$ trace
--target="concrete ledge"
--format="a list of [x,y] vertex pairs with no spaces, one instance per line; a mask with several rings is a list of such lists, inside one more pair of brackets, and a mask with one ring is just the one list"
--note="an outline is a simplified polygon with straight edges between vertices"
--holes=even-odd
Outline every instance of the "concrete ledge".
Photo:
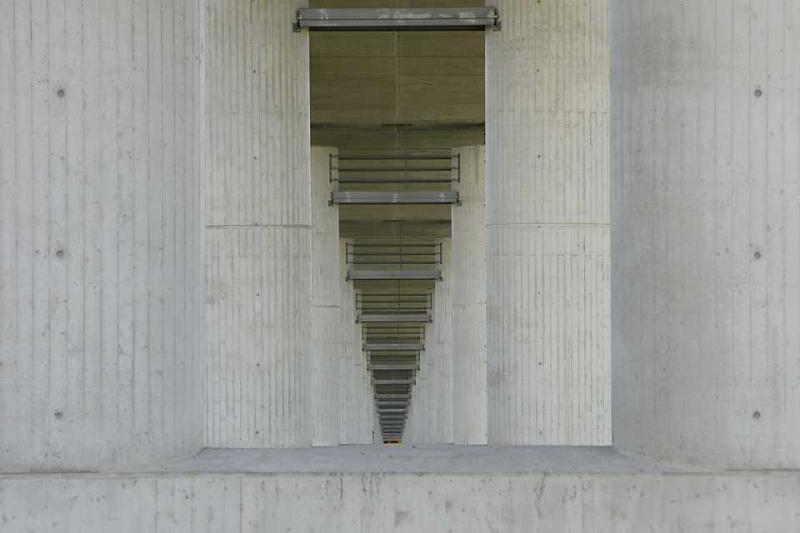
[[328,474],[352,473],[475,474],[518,474],[525,473],[580,474],[691,473],[705,471],[682,465],[661,464],[640,458],[623,455],[609,447],[566,447],[544,446],[521,447],[469,446],[431,446],[410,447],[350,446],[286,449],[207,449],[195,457],[166,466],[157,472],[188,473],[294,474],[299,473]]
[[195,457],[156,471],[129,473],[60,474],[6,474],[0,476],[0,532],[177,532],[343,531],[462,532],[625,532],[660,531],[794,533],[800,530],[800,471],[709,471],[656,464],[624,456],[606,448],[505,448],[452,446],[410,449],[374,447],[349,447],[294,450],[207,450]]

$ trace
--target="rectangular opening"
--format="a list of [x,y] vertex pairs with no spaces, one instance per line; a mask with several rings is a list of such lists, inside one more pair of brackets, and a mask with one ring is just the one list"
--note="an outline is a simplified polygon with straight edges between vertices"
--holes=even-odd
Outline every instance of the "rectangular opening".
[[[437,8],[411,7],[412,3],[401,2],[409,8],[351,8],[353,0],[314,0],[310,8],[297,11],[297,28],[313,29],[310,39],[312,144],[330,151],[324,162],[331,209],[338,210],[340,237],[348,242],[340,248],[347,271],[340,273],[355,290],[355,301],[340,303],[354,307],[362,352],[349,357],[359,360],[353,371],[368,374],[374,395],[361,399],[374,405],[378,432],[386,443],[400,442],[408,428],[439,426],[441,436],[426,437],[428,443],[450,443],[452,416],[443,414],[449,407],[429,404],[437,393],[452,388],[437,379],[446,373],[436,365],[451,365],[457,355],[445,340],[452,299],[444,288],[452,259],[450,245],[452,212],[459,209],[464,163],[456,148],[484,144],[485,30],[499,27],[497,10],[478,0],[442,0]],[[440,415],[441,421],[422,420]]]

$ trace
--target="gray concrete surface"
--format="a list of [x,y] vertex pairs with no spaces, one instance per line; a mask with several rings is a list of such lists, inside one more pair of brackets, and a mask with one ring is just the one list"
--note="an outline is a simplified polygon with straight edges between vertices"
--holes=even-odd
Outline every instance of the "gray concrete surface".
[[103,0],[89,0],[82,4],[0,1],[0,191],[0,466],[37,470],[94,468],[101,465],[165,460],[195,452],[203,447],[202,426],[201,286],[202,281],[201,182],[204,167],[203,106],[202,7],[197,0],[174,0],[151,12],[143,2],[129,2],[116,9]]
[[613,346],[614,444],[622,449],[662,458],[742,468],[800,468],[800,160],[800,4],[796,2],[665,2],[658,0],[616,0],[611,3],[613,126]]
[[516,444],[608,445],[611,441],[611,396],[609,312],[609,132],[607,4],[606,0],[547,2],[500,0],[496,4],[504,21],[502,31],[486,33],[486,155],[488,434],[490,444]]
[[355,446],[323,447],[311,449],[208,449],[191,458],[175,462],[154,470],[173,474],[208,473],[288,474],[307,473],[376,473],[498,474],[544,473],[555,474],[612,474],[709,472],[700,468],[674,464],[660,464],[646,458],[624,455],[608,447],[538,446],[533,447],[505,446],[416,445],[412,447],[378,446]]
[[[342,315],[340,281],[346,274],[340,267],[339,217],[338,208],[329,204],[331,191],[336,187],[329,179],[330,157],[336,154],[336,150],[331,148],[311,147],[311,192],[312,230],[311,255],[311,344],[306,375],[311,378],[309,419],[312,426],[311,446],[331,446],[340,444],[342,429],[342,400],[343,381],[342,370],[343,352],[341,320]],[[351,301],[345,301],[343,305],[351,305]]]
[[[317,139],[347,139],[353,151],[480,143],[481,53],[474,36],[381,37],[377,61],[368,60],[370,49],[344,37],[332,62],[315,73],[334,90],[315,107],[310,94],[308,35],[291,33],[288,23],[300,1],[180,0],[149,10],[146,2],[83,1],[78,11],[64,2],[0,2],[0,71],[0,146],[0,532],[259,531],[658,531],[795,533],[800,530],[800,193],[799,2],[610,0],[610,29],[605,24],[606,2],[498,0],[505,29],[487,35],[487,76],[488,442],[608,444],[611,434],[607,328],[609,261],[614,260],[614,443],[633,457],[605,447],[379,447],[208,449],[189,458],[204,442],[217,446],[300,447],[314,442],[313,418],[329,416],[338,406],[311,401],[308,353],[312,295],[309,121],[317,109]],[[369,400],[371,390],[351,306],[341,313],[340,442],[370,442],[374,428]],[[448,211],[392,210],[390,229],[373,227],[388,216],[378,208],[344,215],[342,237],[409,231],[447,239]],[[375,85],[395,99],[382,109],[379,95],[347,92],[347,69],[375,70]],[[612,46],[613,145],[608,150],[608,38]],[[612,257],[608,252],[608,183],[613,182]],[[339,122],[349,106],[365,105],[356,125]],[[321,428],[318,443],[336,441],[336,423]],[[425,394],[442,412],[450,409],[440,394]],[[352,285],[339,283],[339,298],[352,301]],[[383,122],[420,121],[419,129]],[[460,123],[435,124],[453,114]]]
[[800,471],[716,471],[661,465],[621,455],[607,448],[543,447],[421,447],[414,449],[356,446],[297,450],[207,450],[194,458],[171,464],[167,470],[132,474],[0,475],[0,525],[3,533],[80,531],[85,532],[190,532],[194,533],[283,531],[302,532],[462,532],[623,533],[688,531],[702,533],[794,533],[800,529]]
[[426,326],[425,337],[425,350],[420,353],[420,369],[416,377],[416,383],[412,390],[412,396],[406,429],[403,440],[405,444],[449,444],[453,442],[453,389],[460,384],[454,382],[452,370],[457,353],[453,349],[452,321],[453,283],[453,258],[450,238],[442,240],[442,264],[438,266],[442,274],[442,280],[436,282],[433,293],[432,323]]
[[311,445],[310,392],[311,380],[307,373],[311,336],[311,217],[308,34],[292,32],[289,22],[302,1],[268,0],[256,3],[245,0],[207,0],[206,95],[208,168],[204,185],[205,258],[205,323],[203,344],[206,367],[206,444],[218,447]]
[[458,355],[453,358],[453,443],[458,444],[487,444],[487,425],[488,393],[486,348],[486,254],[485,201],[485,148],[481,145],[458,147],[452,151],[460,156],[460,182],[454,185],[460,196],[460,205],[452,213],[452,238],[453,314],[452,318],[453,352]]

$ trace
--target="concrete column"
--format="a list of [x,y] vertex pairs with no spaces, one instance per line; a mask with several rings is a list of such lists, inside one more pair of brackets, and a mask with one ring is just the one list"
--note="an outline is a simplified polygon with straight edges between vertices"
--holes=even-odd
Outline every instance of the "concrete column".
[[340,278],[341,304],[340,323],[342,347],[340,364],[341,382],[340,404],[341,436],[340,443],[345,444],[372,444],[374,434],[380,435],[374,402],[374,397],[370,374],[367,369],[366,356],[363,349],[361,324],[356,323],[355,293],[352,281],[347,280],[346,248],[348,240],[340,239],[339,257],[341,274]]
[[86,0],[79,7],[70,2],[28,2],[9,0],[0,5],[0,210],[0,471],[100,469],[125,463],[153,463],[197,452],[202,446],[200,327],[201,238],[199,180],[202,173],[203,4],[195,0],[177,0],[152,11],[142,2],[113,4],[102,0]]
[[452,209],[452,294],[453,310],[452,314],[453,356],[453,421],[454,443],[459,444],[487,444],[486,301],[486,239],[485,216],[485,146],[470,146],[453,149],[453,153],[460,156],[460,182],[453,185],[460,193],[461,205]]
[[404,442],[409,445],[420,444],[441,444],[453,442],[452,425],[453,379],[452,368],[453,364],[452,325],[452,259],[450,239],[442,239],[442,261],[441,268],[443,279],[436,282],[433,298],[432,323],[427,325],[425,335],[425,350],[421,354],[420,367],[412,393],[412,399]]
[[487,33],[486,117],[487,229],[487,348],[489,392],[488,441],[493,444],[561,444],[602,445],[610,443],[609,266],[608,119],[608,56],[605,0],[567,0],[560,2],[533,2],[526,0],[501,0],[496,3],[503,18],[503,31]]
[[340,293],[340,281],[344,274],[340,269],[339,214],[338,206],[329,205],[331,191],[335,188],[330,180],[329,170],[331,157],[337,153],[337,149],[312,147],[311,155],[312,203],[312,246],[311,250],[312,278],[311,352],[309,373],[312,379],[311,400],[312,446],[334,446],[340,443],[340,367],[342,355]]
[[669,3],[656,0],[612,0],[613,177],[613,194],[614,442],[622,450],[662,458],[740,468],[798,468],[800,462],[800,194],[800,2],[734,1]]
[[207,445],[219,447],[266,447],[305,446],[311,444],[308,357],[311,334],[311,253],[309,75],[307,33],[293,33],[290,22],[301,0],[209,0],[207,4],[207,109],[209,170],[205,190],[206,295],[207,421]]

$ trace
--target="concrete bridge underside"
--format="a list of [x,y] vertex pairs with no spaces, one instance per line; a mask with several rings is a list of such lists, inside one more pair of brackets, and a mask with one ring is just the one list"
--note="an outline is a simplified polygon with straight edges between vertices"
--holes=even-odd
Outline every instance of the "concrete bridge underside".
[[[800,248],[800,3],[734,0],[672,3],[655,0],[497,0],[503,29],[481,33],[313,34],[291,30],[299,0],[196,0],[68,3],[10,0],[0,8],[0,83],[0,531],[256,531],[260,530],[423,531],[800,531]],[[401,379],[369,367],[401,361],[365,356],[363,298],[367,282],[348,280],[348,245],[406,242],[411,236],[441,248],[441,280],[403,285],[431,296],[431,316],[402,425],[395,405],[376,411],[376,381]],[[332,157],[419,152],[460,156],[463,181],[446,185],[462,205],[328,206]],[[372,446],[401,425],[404,448]],[[380,2],[316,2],[330,7]]]

